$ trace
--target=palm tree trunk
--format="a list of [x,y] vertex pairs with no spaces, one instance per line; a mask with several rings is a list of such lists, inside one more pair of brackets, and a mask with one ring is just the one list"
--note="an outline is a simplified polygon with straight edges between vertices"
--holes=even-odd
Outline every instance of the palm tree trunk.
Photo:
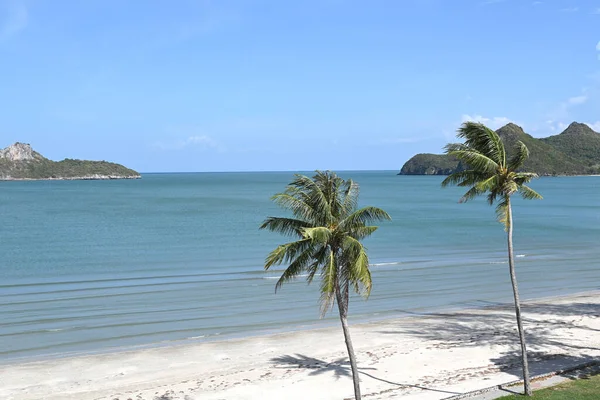
[[530,381],[526,345],[525,333],[522,323],[519,294],[514,264],[513,243],[512,237],[513,235],[513,229],[512,210],[510,200],[508,197],[507,202],[508,252],[509,260],[509,267],[510,275],[514,297],[516,317],[522,354],[522,364],[524,384],[524,391],[526,396],[532,396]]
[[354,386],[355,400],[360,400],[361,398],[359,379],[359,374],[352,342],[351,340],[347,318],[349,295],[347,290],[342,294],[339,282],[336,282],[335,289],[337,303],[346,345],[350,362]]

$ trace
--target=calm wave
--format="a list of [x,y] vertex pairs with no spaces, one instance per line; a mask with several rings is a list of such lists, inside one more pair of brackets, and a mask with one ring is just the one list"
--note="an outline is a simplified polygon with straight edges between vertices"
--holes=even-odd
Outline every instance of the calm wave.
[[[273,287],[282,269],[262,271],[264,256],[285,239],[257,229],[267,215],[282,215],[268,198],[289,183],[293,173],[204,173],[200,174],[147,174],[141,181],[0,182],[1,272],[0,291],[0,361],[7,362],[17,359],[109,350],[117,348],[255,334],[335,323],[335,313],[319,321],[318,285],[307,287],[303,279],[288,285],[276,294]],[[494,209],[481,200],[459,205],[460,188],[440,189],[441,177],[398,176],[390,172],[345,172],[340,175],[354,178],[361,186],[361,203],[385,208],[395,220],[382,226],[366,243],[372,264],[374,285],[370,300],[353,299],[350,308],[355,321],[449,308],[480,306],[511,300],[503,227],[495,221]],[[541,201],[515,201],[515,246],[520,287],[524,299],[599,289],[600,177],[539,178],[532,186],[546,197]]]

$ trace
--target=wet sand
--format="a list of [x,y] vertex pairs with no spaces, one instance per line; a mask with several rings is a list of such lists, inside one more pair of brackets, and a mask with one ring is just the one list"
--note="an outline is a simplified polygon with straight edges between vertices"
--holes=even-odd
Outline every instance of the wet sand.
[[[353,397],[352,382],[341,327],[336,327],[214,342],[200,343],[5,365],[0,368],[0,398],[11,400],[51,399],[56,400],[172,400],[261,399],[343,399]],[[519,346],[513,307],[510,303],[480,309],[421,315],[350,326],[359,366],[363,397],[370,399],[439,399],[515,380],[520,377]],[[532,375],[539,374],[584,363],[600,357],[600,292],[524,302],[523,312]]]

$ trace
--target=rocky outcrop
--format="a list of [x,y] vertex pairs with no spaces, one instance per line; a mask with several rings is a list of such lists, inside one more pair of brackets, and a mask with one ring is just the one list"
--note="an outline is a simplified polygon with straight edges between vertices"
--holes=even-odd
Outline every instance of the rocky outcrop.
[[36,152],[35,153],[29,144],[27,144],[18,142],[10,146],[0,150],[0,158],[15,162],[16,161],[24,161],[39,160],[43,159],[43,156]]
[[33,150],[29,144],[18,142],[8,147],[0,150],[0,180],[98,180],[121,179],[138,179],[142,176],[137,172],[121,165],[104,161],[92,161],[68,159],[57,162],[51,161]]

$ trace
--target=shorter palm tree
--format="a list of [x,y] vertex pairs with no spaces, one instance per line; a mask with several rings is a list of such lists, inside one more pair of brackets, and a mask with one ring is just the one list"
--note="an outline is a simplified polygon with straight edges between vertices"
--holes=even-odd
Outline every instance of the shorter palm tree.
[[313,179],[298,174],[283,193],[277,194],[272,198],[277,204],[292,212],[292,217],[268,217],[260,227],[298,239],[279,246],[268,255],[265,262],[265,269],[284,263],[289,264],[276,284],[275,291],[285,283],[306,272],[309,284],[316,277],[320,277],[321,305],[321,316],[337,302],[353,378],[355,399],[361,399],[358,370],[347,320],[350,288],[368,298],[372,285],[368,258],[366,250],[360,241],[373,233],[378,227],[369,225],[372,221],[389,220],[390,216],[383,210],[373,207],[357,208],[359,186],[351,180],[344,180],[332,172],[317,171]]
[[485,193],[490,206],[499,201],[496,210],[499,221],[504,224],[507,233],[509,269],[514,298],[517,324],[521,348],[525,395],[531,396],[531,392],[525,335],[522,323],[520,301],[514,264],[513,241],[513,219],[511,203],[511,196],[518,192],[526,199],[539,199],[543,197],[525,184],[538,176],[534,173],[520,171],[529,156],[529,151],[523,142],[517,140],[512,157],[507,157],[504,144],[498,134],[481,123],[467,122],[462,125],[457,134],[459,138],[465,139],[465,143],[449,144],[445,147],[446,153],[455,157],[468,166],[466,170],[453,173],[442,182],[442,186],[453,185],[469,188],[459,201],[463,203]]

